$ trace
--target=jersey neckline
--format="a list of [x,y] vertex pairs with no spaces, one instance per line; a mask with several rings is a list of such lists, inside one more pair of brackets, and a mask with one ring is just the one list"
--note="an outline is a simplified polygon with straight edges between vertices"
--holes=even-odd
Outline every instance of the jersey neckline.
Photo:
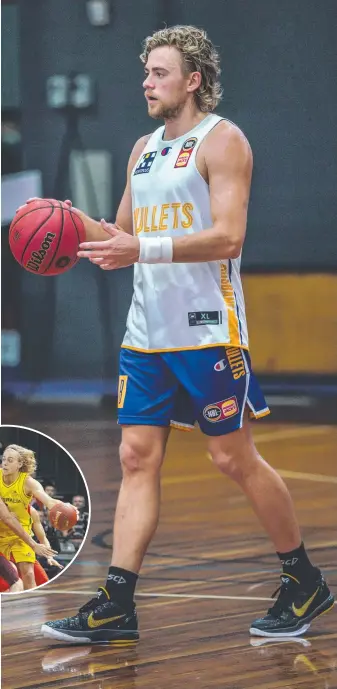
[[15,484],[19,477],[21,472],[20,471],[17,477],[12,483],[8,484],[5,483],[3,473],[1,469],[1,478],[3,485],[7,488],[9,488]]
[[198,123],[195,127],[188,131],[178,137],[169,140],[163,139],[163,136],[165,132],[165,124],[162,128],[162,131],[160,139],[163,143],[164,144],[173,144],[177,142],[182,139],[186,139],[191,137],[195,131],[199,129],[208,119],[216,114],[214,113],[209,113],[205,118]]

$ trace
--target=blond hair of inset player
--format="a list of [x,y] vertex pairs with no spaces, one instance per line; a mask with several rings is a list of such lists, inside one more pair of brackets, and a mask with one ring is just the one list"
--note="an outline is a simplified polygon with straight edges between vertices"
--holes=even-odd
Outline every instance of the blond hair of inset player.
[[25,472],[31,475],[36,471],[37,465],[34,452],[31,450],[22,446],[15,444],[11,444],[6,447],[5,451],[10,449],[16,451],[19,455],[23,463],[19,470],[21,472]]
[[182,55],[183,69],[186,74],[196,71],[201,73],[201,85],[194,93],[197,106],[202,112],[212,112],[221,100],[222,94],[221,84],[218,78],[221,72],[219,53],[208,37],[205,31],[192,26],[175,25],[155,32],[152,36],[148,36],[143,43],[143,51],[139,58],[145,65],[150,52],[156,48],[167,45],[176,47]]

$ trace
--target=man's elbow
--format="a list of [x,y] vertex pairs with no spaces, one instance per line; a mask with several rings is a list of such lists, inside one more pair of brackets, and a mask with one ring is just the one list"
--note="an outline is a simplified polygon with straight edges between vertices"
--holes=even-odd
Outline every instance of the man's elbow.
[[243,245],[245,233],[240,230],[236,232],[228,232],[226,228],[222,227],[217,228],[218,241],[217,244],[217,260],[234,259],[240,257]]
[[235,259],[240,257],[243,243],[242,240],[237,239],[233,238],[227,238],[227,242],[221,242],[221,245],[219,247],[219,260],[230,259]]
[[230,250],[228,258],[235,259],[240,257],[242,249],[242,242],[241,242],[237,241],[239,242],[234,242],[231,247]]

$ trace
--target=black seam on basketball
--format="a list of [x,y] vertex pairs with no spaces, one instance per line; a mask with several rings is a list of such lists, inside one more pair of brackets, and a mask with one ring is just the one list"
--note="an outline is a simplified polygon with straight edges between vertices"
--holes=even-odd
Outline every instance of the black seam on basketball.
[[33,208],[22,215],[13,223],[11,224],[9,238],[11,235],[11,234],[17,223],[18,222],[24,217],[26,217],[26,215],[30,214],[38,210],[43,210],[43,209],[52,207],[53,209],[53,204],[50,202],[46,202],[49,204],[46,206],[41,206],[38,208]]
[[[29,239],[23,251],[21,258],[21,263],[25,262],[24,261],[24,256],[26,251],[29,246],[30,243],[37,233],[49,219],[50,219],[54,212],[54,206],[51,206],[51,212],[49,216],[43,220],[43,221],[39,227],[37,228]],[[39,210],[41,209],[37,209],[35,210]]]
[[49,269],[57,253],[61,240],[63,232],[64,226],[64,210],[60,201],[58,206],[61,210],[62,222],[61,231],[60,231],[56,247],[50,262],[43,272],[39,273],[42,275],[46,273]]
[[78,218],[83,225],[82,221],[76,213],[73,213],[69,208],[68,210],[69,214],[71,218],[73,224],[75,228],[77,234],[79,245],[81,241],[77,226],[75,221],[74,220],[73,215],[74,215]]
[[46,209],[52,207],[50,204],[49,206],[45,206],[37,208],[35,208],[20,216],[15,222],[11,224],[9,233],[8,237],[8,241],[10,241],[12,235],[17,223],[23,218],[27,216],[27,215],[37,211],[37,210],[41,210]]

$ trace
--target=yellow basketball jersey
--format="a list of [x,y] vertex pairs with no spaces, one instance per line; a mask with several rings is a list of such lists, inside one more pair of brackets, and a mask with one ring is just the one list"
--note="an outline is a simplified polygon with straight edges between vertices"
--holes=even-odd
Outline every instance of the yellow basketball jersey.
[[[24,490],[24,483],[28,474],[24,472],[20,472],[18,478],[12,483],[10,485],[6,485],[3,480],[3,473],[0,468],[0,496],[7,506],[10,511],[14,513],[17,518],[26,532],[30,534],[32,529],[32,520],[28,511],[28,506],[32,499],[32,496],[27,496]],[[2,522],[0,522],[0,539],[9,537],[12,538],[15,536],[12,530]]]

